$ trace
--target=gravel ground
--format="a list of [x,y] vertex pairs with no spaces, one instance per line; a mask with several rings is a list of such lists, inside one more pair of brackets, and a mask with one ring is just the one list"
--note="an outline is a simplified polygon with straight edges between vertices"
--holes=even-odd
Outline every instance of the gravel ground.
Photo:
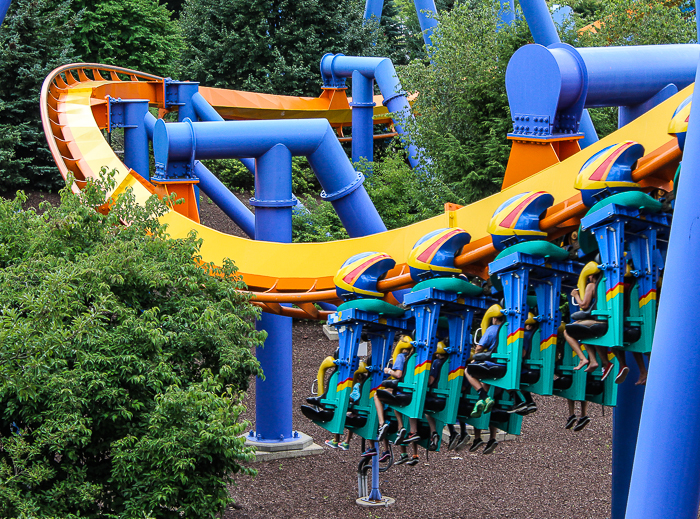
[[[360,441],[355,439],[348,453],[325,448],[323,455],[254,464],[259,474],[254,478],[239,476],[230,493],[237,503],[224,514],[226,519],[297,518],[490,518],[551,518],[574,517],[580,519],[609,517],[610,509],[612,412],[608,409],[602,417],[601,406],[592,406],[588,414],[594,419],[585,431],[576,433],[562,429],[568,414],[565,401],[555,397],[538,397],[539,411],[524,420],[521,436],[514,440],[501,443],[492,455],[447,452],[431,453],[429,462],[421,449],[421,462],[414,467],[398,466],[381,475],[380,488],[383,494],[395,498],[397,503],[386,509],[365,509],[356,505],[357,491],[356,467],[360,459]],[[310,392],[319,365],[324,357],[333,353],[338,344],[325,338],[320,323],[303,321],[294,323],[293,337],[294,359],[294,428],[311,435],[320,446],[331,435],[305,418],[298,409]],[[205,199],[200,207],[202,223],[227,233],[243,236],[241,232],[218,207]],[[57,194],[29,192],[28,206],[37,207],[42,200],[58,203]],[[254,383],[245,400],[247,408],[244,418],[253,422],[255,413]],[[238,195],[246,204],[250,194]]]

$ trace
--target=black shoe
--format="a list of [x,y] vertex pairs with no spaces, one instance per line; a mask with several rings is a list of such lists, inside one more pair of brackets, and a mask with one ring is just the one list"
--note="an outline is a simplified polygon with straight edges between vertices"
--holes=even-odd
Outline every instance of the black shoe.
[[401,428],[398,432],[396,437],[394,441],[394,445],[399,445],[403,444],[408,434],[407,430],[405,428]]
[[407,444],[422,440],[418,433],[413,432],[412,431],[404,441],[405,442],[402,443]]
[[384,462],[389,460],[391,457],[391,455],[389,451],[386,451],[382,453],[379,459],[380,462]]
[[407,462],[411,459],[410,456],[406,453],[401,453],[399,459],[394,462],[394,465],[399,465]]
[[377,455],[377,451],[376,448],[373,447],[368,449],[360,455],[362,456],[360,457],[373,457]]
[[377,441],[381,441],[385,438],[389,428],[389,424],[390,423],[386,422],[385,423],[379,426],[378,431],[377,437]]
[[525,415],[528,415],[537,412],[538,409],[536,404],[533,402],[532,402],[528,404],[526,410]]
[[456,451],[460,451],[466,447],[471,438],[469,434],[465,432],[466,433],[462,434],[459,438],[459,441],[456,446],[455,449]]
[[565,427],[565,429],[570,429],[576,424],[577,420],[577,419],[576,415],[571,415],[567,420]]
[[485,442],[482,439],[478,438],[479,439],[475,439],[472,445],[469,449],[469,452],[474,452],[480,448]]
[[491,438],[488,442],[484,450],[484,454],[487,455],[493,453],[493,452],[496,448],[498,446],[498,442],[495,438]]
[[417,456],[413,456],[411,460],[406,462],[407,465],[411,466],[415,466],[419,461],[419,457]]
[[506,412],[509,414],[516,413],[521,414],[517,412],[524,410],[528,407],[528,403],[524,401],[514,405],[511,409]]
[[449,437],[448,446],[448,451],[451,451],[455,449],[460,440],[460,435],[459,435],[455,433]]
[[431,451],[437,451],[438,448],[440,444],[440,438],[436,431],[431,436],[430,442],[429,442],[428,446],[428,450]]
[[573,429],[573,430],[578,432],[582,430],[589,424],[591,420],[588,416],[584,416],[579,419],[576,425]]

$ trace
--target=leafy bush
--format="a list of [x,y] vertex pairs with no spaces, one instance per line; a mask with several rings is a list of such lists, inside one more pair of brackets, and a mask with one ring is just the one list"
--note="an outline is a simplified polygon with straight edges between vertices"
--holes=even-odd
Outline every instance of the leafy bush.
[[240,436],[248,424],[240,421],[241,395],[251,377],[261,372],[251,350],[265,338],[252,326],[259,311],[248,303],[234,265],[228,261],[220,268],[196,261],[201,242],[195,235],[171,241],[157,219],[164,206],[153,197],[144,208],[136,205],[130,193],[121,196],[106,216],[94,210],[103,203],[105,182],[90,183],[79,197],[66,188],[61,191],[61,206],[47,208],[43,216],[22,209],[23,196],[20,192],[14,201],[0,200],[0,370],[0,517],[213,517],[229,503],[227,485],[234,473],[253,474],[244,464],[253,455]]

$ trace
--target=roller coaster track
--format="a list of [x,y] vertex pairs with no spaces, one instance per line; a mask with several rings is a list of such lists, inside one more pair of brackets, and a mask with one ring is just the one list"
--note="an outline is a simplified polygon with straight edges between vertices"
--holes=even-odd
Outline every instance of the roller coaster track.
[[[455,261],[465,272],[486,278],[488,262],[497,254],[485,229],[495,209],[506,200],[525,191],[545,190],[554,196],[555,202],[541,221],[540,227],[553,239],[575,230],[586,209],[572,183],[586,159],[602,148],[621,141],[632,140],[644,145],[646,154],[638,163],[632,177],[644,187],[668,187],[681,155],[675,141],[666,131],[674,110],[693,90],[691,86],[636,120],[584,150],[496,194],[464,207],[447,205],[443,214],[406,227],[364,237],[325,243],[287,244],[256,241],[224,234],[199,224],[172,210],[161,218],[172,238],[181,238],[195,229],[203,240],[201,254],[203,261],[220,265],[225,257],[233,259],[256,304],[268,312],[302,318],[324,319],[330,313],[316,309],[315,302],[338,302],[332,278],[344,260],[361,251],[381,251],[390,254],[398,264],[379,285],[389,301],[395,301],[388,292],[413,285],[405,261],[414,243],[427,232],[441,227],[461,227],[471,234],[472,240]],[[81,188],[87,179],[96,177],[103,166],[116,172],[117,187],[108,195],[115,196],[130,188],[141,204],[154,192],[153,186],[139,174],[124,165],[105,139],[103,131],[108,125],[108,96],[125,99],[148,99],[150,106],[165,111],[165,78],[114,66],[82,63],[59,67],[45,79],[41,92],[41,117],[50,150],[63,178],[72,173],[76,180],[75,190]],[[225,118],[250,119],[322,117],[326,114],[336,128],[349,123],[350,113],[348,104],[326,91],[320,98],[299,98],[253,94],[200,87],[200,92]],[[289,302],[296,307],[281,306]]]

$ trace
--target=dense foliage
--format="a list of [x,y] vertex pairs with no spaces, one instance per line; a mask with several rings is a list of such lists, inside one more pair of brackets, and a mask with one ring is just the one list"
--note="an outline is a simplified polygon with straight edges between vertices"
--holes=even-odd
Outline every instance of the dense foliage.
[[176,20],[171,20],[171,12],[157,0],[73,0],[72,9],[82,17],[77,31],[73,32],[72,39],[76,49],[84,61],[89,62],[116,65],[163,76],[174,75],[175,71],[174,66],[183,45],[179,25]]
[[41,84],[50,71],[61,65],[78,60],[70,40],[66,35],[75,30],[78,20],[70,9],[70,1],[46,0],[15,0],[11,4],[4,22],[0,28],[0,192],[28,185],[35,189],[51,189],[63,184],[47,147],[41,121],[39,103]]
[[388,40],[376,23],[363,24],[363,3],[351,0],[188,0],[181,16],[181,24],[187,46],[182,54],[182,76],[211,86],[277,94],[319,96],[321,83],[319,63],[323,54],[342,52],[348,55],[386,55]]
[[247,423],[237,421],[242,409],[239,392],[246,389],[251,376],[261,373],[251,350],[265,337],[253,328],[258,311],[248,303],[232,262],[219,268],[194,262],[201,244],[195,235],[182,240],[170,240],[155,218],[164,207],[154,198],[144,207],[137,206],[129,193],[121,196],[107,216],[95,210],[105,198],[100,183],[89,183],[81,198],[64,188],[60,207],[49,207],[43,215],[23,210],[21,193],[14,201],[0,200],[0,360],[0,517],[213,517],[229,503],[227,484],[235,472],[252,473],[242,464],[253,456],[241,436]]

